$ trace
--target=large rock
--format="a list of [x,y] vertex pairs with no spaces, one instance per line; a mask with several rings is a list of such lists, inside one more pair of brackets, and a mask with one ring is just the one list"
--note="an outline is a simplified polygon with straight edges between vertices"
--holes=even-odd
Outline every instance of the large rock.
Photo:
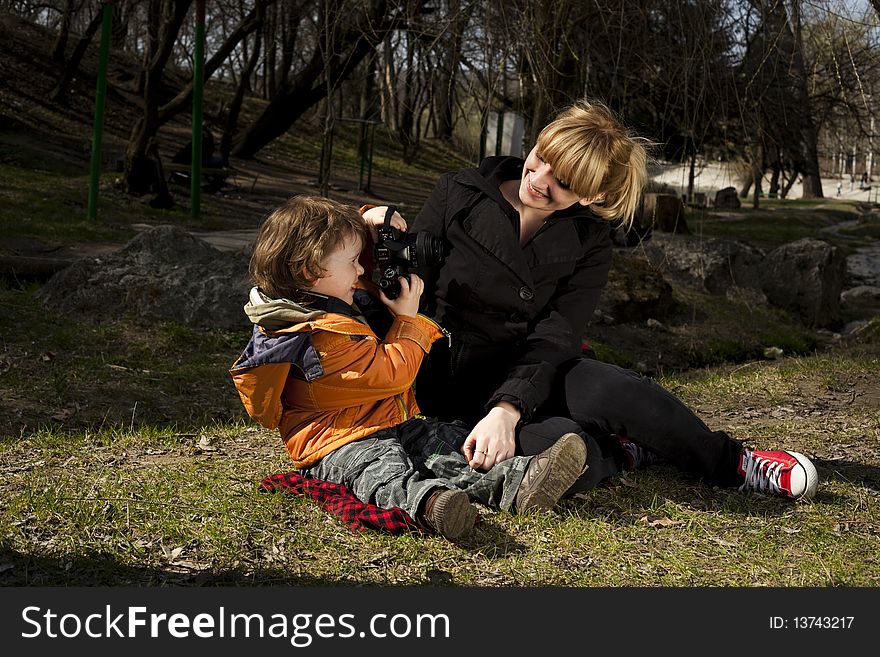
[[655,233],[651,241],[644,244],[642,248],[648,260],[656,270],[683,284],[694,286],[712,294],[724,294],[732,287],[747,288],[761,291],[762,287],[759,270],[764,254],[758,249],[737,241],[717,238],[704,238],[692,236],[672,236]]
[[616,322],[642,322],[663,317],[669,313],[673,306],[672,288],[659,272],[651,266],[638,251],[615,249],[613,263],[608,282],[600,298],[598,309],[600,316],[610,317]]
[[809,327],[828,327],[839,320],[840,298],[846,272],[846,261],[840,249],[826,242],[811,238],[805,238],[781,246],[769,253],[761,268],[761,275],[764,292],[770,302],[795,314]]
[[741,207],[741,203],[736,188],[731,186],[729,187],[723,188],[717,191],[714,200],[714,207],[717,209],[737,209]]
[[104,257],[80,259],[54,275],[38,292],[37,297],[46,305],[65,313],[88,315],[98,319],[128,316],[146,320],[170,320],[198,328],[240,328],[248,326],[249,322],[242,309],[250,286],[247,272],[248,256],[244,251],[224,252],[176,226],[161,226],[141,233],[121,249]]
[[673,233],[688,234],[689,232],[686,222],[684,205],[682,199],[672,194],[656,193],[649,192],[643,195],[637,215],[637,219],[641,226],[665,232]]
[[860,316],[866,318],[880,315],[880,287],[861,285],[843,291],[840,296],[840,303],[841,311],[851,316]]

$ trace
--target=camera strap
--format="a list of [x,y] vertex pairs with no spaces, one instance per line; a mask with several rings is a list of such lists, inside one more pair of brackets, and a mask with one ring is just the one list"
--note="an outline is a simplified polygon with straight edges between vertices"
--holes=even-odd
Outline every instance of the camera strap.
[[385,213],[383,225],[385,228],[390,227],[390,223],[393,215],[397,210],[396,206],[388,206]]

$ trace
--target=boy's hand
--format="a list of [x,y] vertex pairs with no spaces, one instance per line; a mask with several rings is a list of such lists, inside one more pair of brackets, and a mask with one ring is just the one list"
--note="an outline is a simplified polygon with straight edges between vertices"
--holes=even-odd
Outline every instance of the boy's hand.
[[[378,206],[365,211],[362,215],[370,231],[374,244],[378,239],[378,234],[376,227],[383,225],[387,206]],[[390,223],[391,226],[402,231],[406,231],[407,225],[405,219],[396,211],[392,216]]]
[[418,314],[419,304],[420,297],[424,289],[424,283],[421,278],[414,274],[410,274],[409,277],[399,277],[399,281],[401,290],[397,298],[392,300],[387,297],[380,288],[379,293],[382,301],[395,316],[400,315],[414,317]]

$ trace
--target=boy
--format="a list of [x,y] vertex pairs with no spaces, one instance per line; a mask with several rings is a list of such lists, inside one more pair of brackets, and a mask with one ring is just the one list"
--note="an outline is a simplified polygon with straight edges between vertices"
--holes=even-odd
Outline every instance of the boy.
[[471,499],[490,507],[521,512],[551,509],[583,471],[586,461],[586,445],[578,434],[566,434],[551,448],[533,457],[514,457],[485,472],[474,470],[456,448],[470,432],[459,423],[443,423],[419,418],[412,386],[423,357],[433,342],[444,336],[441,327],[417,312],[424,283],[416,276],[400,277],[401,294],[392,301],[379,291],[380,299],[392,317],[383,339],[368,325],[361,311],[377,305],[359,277],[365,272],[359,261],[368,226],[356,209],[323,198],[297,196],[272,213],[261,227],[249,267],[255,284],[245,309],[254,324],[253,338],[230,372],[249,415],[268,428],[278,428],[294,464],[306,474],[346,486],[362,501],[385,508],[400,507],[421,525],[453,540],[470,532],[478,515]]

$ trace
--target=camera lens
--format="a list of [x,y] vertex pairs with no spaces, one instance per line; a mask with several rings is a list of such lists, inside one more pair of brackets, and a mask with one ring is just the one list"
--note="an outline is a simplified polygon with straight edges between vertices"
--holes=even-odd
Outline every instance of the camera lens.
[[430,266],[440,263],[443,259],[443,243],[442,239],[426,231],[421,231],[416,234],[415,249],[415,259],[417,262],[417,266]]

